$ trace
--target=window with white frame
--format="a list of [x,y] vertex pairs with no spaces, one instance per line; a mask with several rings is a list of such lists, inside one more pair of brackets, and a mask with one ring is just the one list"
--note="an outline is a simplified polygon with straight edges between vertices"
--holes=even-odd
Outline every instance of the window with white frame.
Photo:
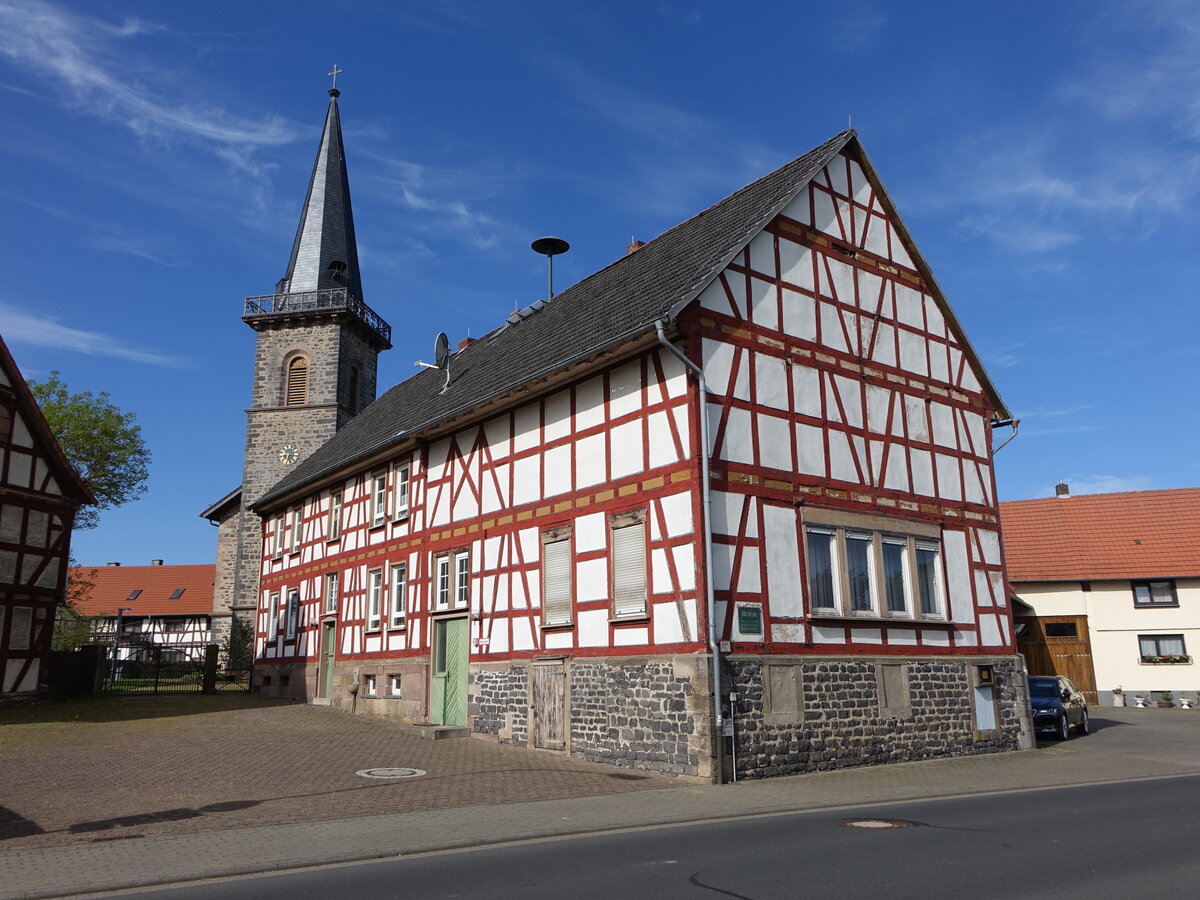
[[298,590],[294,589],[289,591],[286,612],[286,638],[290,640],[296,637],[299,612],[299,594]]
[[380,473],[373,476],[372,481],[371,506],[371,519],[372,527],[382,526],[386,522],[387,512],[386,502],[387,494],[387,478],[386,473]]
[[[875,517],[826,513],[806,525],[805,542],[810,612],[816,615],[886,617],[937,620],[944,618],[944,607],[939,543],[936,526],[911,525]],[[920,533],[903,533],[909,526]],[[829,522],[819,521],[827,515]]]
[[392,698],[400,698],[402,695],[402,678],[400,674],[391,674],[388,676],[389,682],[389,693]]
[[367,627],[368,631],[375,631],[381,628],[382,584],[383,574],[381,569],[375,569],[370,571],[368,579],[368,606]]
[[326,574],[325,581],[325,599],[324,612],[327,614],[333,614],[337,612],[340,592],[340,580],[339,573],[335,571]]
[[281,632],[281,628],[282,620],[281,615],[282,607],[281,596],[279,591],[269,595],[267,608],[268,616],[268,635],[269,639],[276,639]]
[[455,605],[459,608],[465,608],[469,605],[470,591],[469,554],[465,551],[460,551],[455,556],[456,585],[455,590]]
[[394,515],[397,520],[406,518],[409,510],[410,484],[410,466],[407,462],[396,467],[394,482]]
[[327,526],[327,540],[331,541],[339,539],[341,535],[342,524],[343,491],[340,487],[330,491],[329,500]]
[[376,696],[377,684],[377,677],[373,674],[364,675],[364,695],[370,697]]
[[1164,607],[1175,607],[1179,606],[1174,580],[1159,580],[1157,581],[1138,581],[1132,582],[1135,607],[1143,608]]
[[302,507],[299,506],[291,508],[290,517],[291,528],[290,533],[289,552],[293,554],[298,553],[301,545],[302,527]]
[[571,528],[567,526],[542,533],[542,625],[546,627],[572,624],[572,601],[573,593]]
[[271,553],[272,558],[278,559],[282,556],[283,550],[283,536],[285,521],[282,515],[274,516],[272,524]]
[[646,509],[611,516],[609,520],[610,534],[610,560],[612,592],[612,614],[615,618],[644,617],[647,613]]
[[451,561],[448,555],[437,556],[435,567],[435,603],[437,609],[445,609],[449,607],[450,591],[450,569]]
[[406,563],[398,563],[391,566],[390,601],[390,620],[389,627],[393,629],[401,629],[405,627],[406,621],[407,575],[407,568]]

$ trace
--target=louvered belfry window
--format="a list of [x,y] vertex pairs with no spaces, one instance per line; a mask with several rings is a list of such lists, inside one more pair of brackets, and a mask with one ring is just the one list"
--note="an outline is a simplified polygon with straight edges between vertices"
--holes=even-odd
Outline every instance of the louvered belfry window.
[[301,406],[307,404],[308,362],[304,357],[298,357],[290,362],[287,369],[286,396],[285,402],[287,406]]
[[644,616],[647,612],[647,586],[646,567],[645,510],[633,512],[610,518],[613,613],[615,617]]

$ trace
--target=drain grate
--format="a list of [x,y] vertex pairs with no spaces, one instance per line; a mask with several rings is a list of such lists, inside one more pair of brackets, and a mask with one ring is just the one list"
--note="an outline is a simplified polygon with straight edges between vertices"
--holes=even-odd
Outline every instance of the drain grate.
[[361,777],[379,779],[400,779],[420,777],[426,775],[426,771],[414,768],[396,767],[376,767],[358,770],[355,774]]
[[896,820],[872,819],[858,819],[844,821],[839,823],[840,826],[849,828],[869,830],[896,829],[909,827],[912,823]]

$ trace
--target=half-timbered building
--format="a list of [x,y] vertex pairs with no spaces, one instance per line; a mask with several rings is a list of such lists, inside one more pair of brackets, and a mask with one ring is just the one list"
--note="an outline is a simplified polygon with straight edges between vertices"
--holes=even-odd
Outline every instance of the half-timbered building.
[[57,605],[65,594],[71,531],[76,511],[81,505],[92,502],[92,496],[62,452],[4,342],[0,338],[0,704],[36,699],[42,689]]
[[[519,311],[479,340],[463,340],[440,370],[426,370],[389,390],[320,445],[297,455],[280,451],[277,482],[249,503],[264,523],[257,603],[256,682],[261,692],[462,729],[474,736],[623,765],[715,779],[791,772],[1016,748],[1023,731],[1024,689],[1006,596],[991,451],[992,431],[1010,416],[851,130],[754,182],[554,297]],[[288,389],[287,312],[252,325],[279,345],[281,363],[256,374],[281,395]]]

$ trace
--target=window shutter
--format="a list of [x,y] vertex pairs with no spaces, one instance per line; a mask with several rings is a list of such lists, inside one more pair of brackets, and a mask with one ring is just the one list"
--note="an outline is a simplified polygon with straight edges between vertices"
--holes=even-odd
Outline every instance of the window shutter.
[[644,614],[646,610],[646,584],[645,527],[643,523],[612,529],[612,562],[614,614],[618,617]]
[[285,405],[290,406],[304,405],[307,401],[308,362],[303,358],[298,358],[291,361],[288,367],[287,376]]
[[570,539],[544,543],[543,548],[543,599],[542,619],[543,625],[556,625],[569,623],[571,619],[571,566]]

